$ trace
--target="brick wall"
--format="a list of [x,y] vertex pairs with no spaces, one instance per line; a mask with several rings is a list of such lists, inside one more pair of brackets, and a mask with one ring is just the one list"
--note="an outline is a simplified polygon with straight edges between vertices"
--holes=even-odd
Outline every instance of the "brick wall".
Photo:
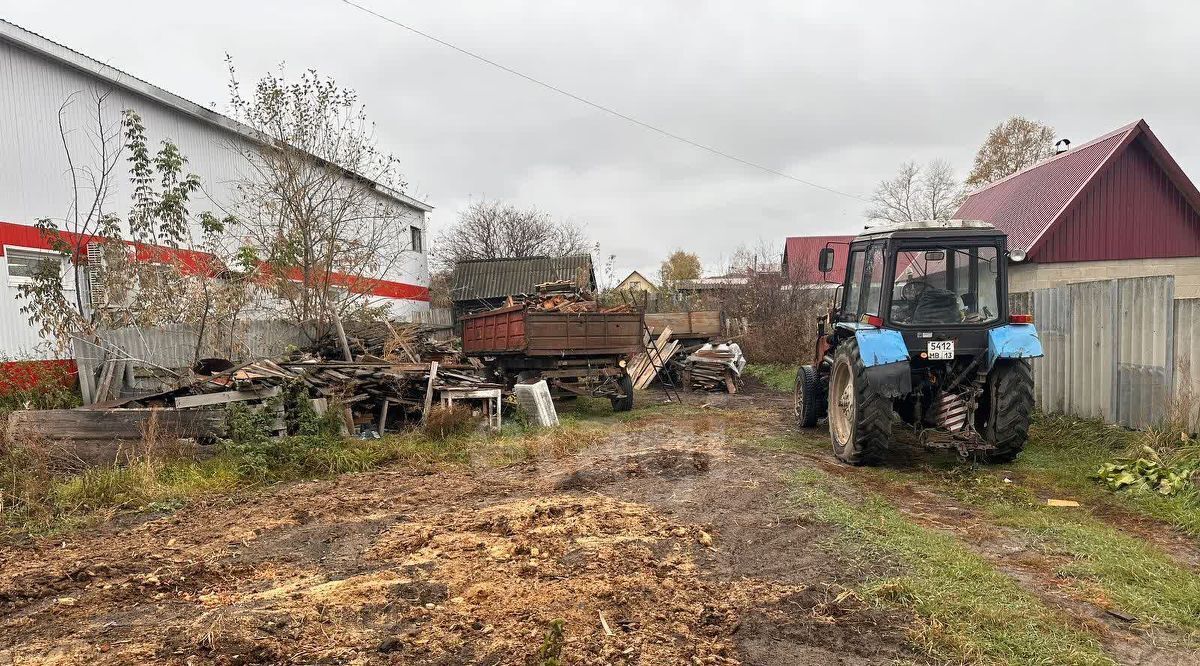
[[1106,279],[1171,275],[1175,277],[1175,298],[1200,298],[1200,257],[1182,257],[1174,258],[1136,259],[1038,264],[1009,264],[1009,292],[1020,292],[1072,283]]

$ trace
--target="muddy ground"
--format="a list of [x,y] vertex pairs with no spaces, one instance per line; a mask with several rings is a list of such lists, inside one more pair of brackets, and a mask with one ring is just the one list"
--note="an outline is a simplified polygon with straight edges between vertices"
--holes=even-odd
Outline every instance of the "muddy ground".
[[[789,396],[755,390],[738,396],[692,397],[710,407],[649,414],[631,422],[607,420],[607,439],[576,454],[504,467],[393,468],[194,503],[178,511],[0,550],[0,662],[117,664],[386,663],[409,664],[536,664],[552,653],[573,664],[869,664],[924,661],[906,640],[913,618],[864,603],[850,589],[896,564],[850,560],[835,548],[830,526],[803,520],[788,499],[787,475],[812,465],[839,474],[854,474],[821,452],[776,452],[745,444],[747,438],[784,434],[790,429]],[[916,520],[961,532],[984,553],[1005,553],[1004,535],[984,529],[971,536],[972,513],[944,497],[884,488]],[[1104,634],[1113,654],[1130,663],[1162,663],[1173,653],[1159,651],[1080,602],[1053,598],[1066,614],[1115,627]],[[1031,589],[1044,590],[1043,568],[1022,559],[1006,571]]]

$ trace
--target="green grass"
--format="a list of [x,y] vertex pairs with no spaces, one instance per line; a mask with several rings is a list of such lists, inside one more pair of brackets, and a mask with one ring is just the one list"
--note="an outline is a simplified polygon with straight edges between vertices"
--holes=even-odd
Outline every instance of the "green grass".
[[743,371],[743,374],[756,378],[772,390],[789,393],[793,392],[797,370],[797,366],[785,364],[748,364]]
[[[942,490],[979,509],[995,524],[1012,530],[1018,540],[1059,562],[1054,574],[1080,597],[1135,617],[1139,623],[1164,627],[1194,638],[1200,636],[1200,576],[1151,543],[1093,516],[1086,508],[1047,507],[1036,492],[1018,483],[1008,484],[989,470],[965,466],[951,471],[916,470],[923,484]],[[913,481],[913,470],[879,470],[878,475],[896,481]]]
[[531,429],[519,419],[511,419],[498,435],[472,433],[440,438],[415,430],[370,440],[310,435],[274,439],[254,437],[238,444],[227,443],[219,453],[206,459],[144,457],[117,464],[90,467],[77,474],[61,475],[48,471],[45,460],[23,448],[13,448],[0,457],[0,532],[12,536],[55,532],[122,513],[176,509],[197,498],[295,480],[322,478],[344,473],[362,472],[393,463],[422,466],[475,464],[504,465],[536,457],[565,454],[601,440],[606,431],[601,426],[571,414],[563,414],[559,428]]
[[865,560],[898,561],[904,573],[867,579],[859,593],[882,604],[911,610],[919,620],[912,633],[913,641],[938,662],[1005,664],[1111,664],[1095,637],[1073,626],[951,536],[910,523],[892,505],[872,494],[853,502],[833,492],[842,482],[814,470],[804,470],[792,478],[797,506],[811,518],[840,528],[839,547]]
[[1089,502],[1111,504],[1164,522],[1191,536],[1200,537],[1200,493],[1194,491],[1168,496],[1137,490],[1111,491],[1092,478],[1101,465],[1124,455],[1146,437],[1145,433],[1127,431],[1122,428],[1097,421],[1076,419],[1059,415],[1042,415],[1035,422],[1028,447],[1010,468],[1016,473],[1027,476],[1037,482],[1071,492],[1079,499]]

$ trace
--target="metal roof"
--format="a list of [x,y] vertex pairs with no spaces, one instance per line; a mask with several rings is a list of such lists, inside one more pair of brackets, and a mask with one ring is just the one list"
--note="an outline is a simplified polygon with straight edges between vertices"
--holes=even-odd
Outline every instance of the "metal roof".
[[1057,155],[988,185],[970,194],[956,213],[956,217],[968,217],[988,220],[1009,235],[1008,247],[1030,249],[1137,125],[1132,123],[1078,147]]
[[[125,72],[100,62],[83,54],[10,22],[0,19],[0,40],[9,42],[27,50],[32,51],[63,65],[81,71],[111,84],[165,105],[185,114],[238,135],[256,144],[269,146],[272,142],[269,138],[250,127],[217,112],[197,104]],[[433,211],[433,206],[348,170],[344,172],[368,184],[378,192],[411,207],[427,212]]]
[[816,282],[822,282],[822,275],[818,270],[818,257],[821,249],[832,243],[835,248],[833,269],[830,274],[839,276],[844,275],[849,253],[845,245],[856,237],[851,235],[823,235],[817,236],[787,237],[785,241],[783,264],[790,280],[795,281],[804,280]]
[[511,295],[534,293],[536,284],[561,280],[579,280],[581,272],[586,274],[587,284],[581,286],[595,291],[596,281],[590,254],[561,257],[539,257],[504,259],[469,260],[456,263],[451,277],[451,300],[455,302],[499,298]]
[[1026,249],[1033,261],[1068,261],[1193,255],[1199,233],[1194,221],[1200,212],[1200,193],[1142,119],[1097,138],[1081,146],[1059,154],[971,193],[955,215],[987,220],[1009,235],[1008,247]]

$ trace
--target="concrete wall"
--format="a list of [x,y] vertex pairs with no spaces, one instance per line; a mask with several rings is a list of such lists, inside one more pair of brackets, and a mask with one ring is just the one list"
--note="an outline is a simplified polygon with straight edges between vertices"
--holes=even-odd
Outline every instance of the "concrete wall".
[[1182,257],[1175,258],[1137,259],[1039,264],[1039,263],[1009,264],[1009,291],[1015,293],[1048,288],[1073,283],[1109,279],[1157,276],[1174,276],[1175,298],[1200,298],[1200,257]]

